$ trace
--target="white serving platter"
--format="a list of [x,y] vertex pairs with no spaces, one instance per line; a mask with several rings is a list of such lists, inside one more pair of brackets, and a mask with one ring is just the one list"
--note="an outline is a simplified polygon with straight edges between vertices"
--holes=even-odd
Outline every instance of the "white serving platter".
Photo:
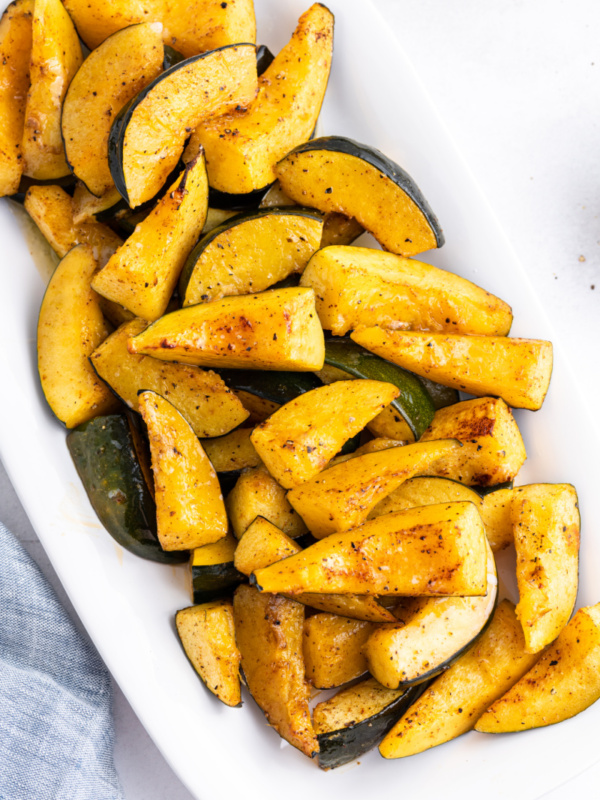
[[[185,659],[174,631],[173,612],[189,604],[186,567],[166,567],[141,560],[118,547],[99,524],[87,500],[65,446],[65,432],[49,412],[38,385],[35,346],[36,322],[44,285],[10,204],[0,203],[0,223],[4,287],[0,295],[0,455],[30,519],[86,629],[150,735],[193,795],[204,800],[229,800],[233,796],[271,800],[326,800],[363,800],[390,790],[412,800],[471,798],[533,800],[598,761],[597,731],[600,724],[600,703],[567,723],[526,733],[496,737],[473,733],[431,751],[405,760],[385,761],[374,751],[354,764],[326,773],[278,738],[247,694],[243,709],[226,709],[205,690]],[[512,334],[553,339],[551,328],[521,267],[391,32],[367,0],[333,0],[328,4],[337,15],[334,64],[320,125],[322,132],[348,136],[377,147],[401,164],[415,178],[443,225],[448,243],[439,251],[422,258],[467,277],[510,302],[516,314]],[[578,489],[583,519],[579,606],[599,602],[600,550],[600,504],[593,455],[599,443],[598,430],[555,340],[556,358],[552,385],[543,411],[517,413],[529,456],[517,482],[562,481],[574,483]],[[287,40],[308,0],[256,0],[259,40],[276,52]]]

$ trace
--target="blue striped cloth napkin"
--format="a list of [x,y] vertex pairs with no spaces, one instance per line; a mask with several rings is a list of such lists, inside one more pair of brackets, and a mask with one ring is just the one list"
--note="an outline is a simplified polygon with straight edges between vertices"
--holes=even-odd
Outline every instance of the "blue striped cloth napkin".
[[13,535],[0,522],[0,800],[124,800],[113,759],[114,732],[111,709],[111,690],[109,674],[95,649],[77,630],[39,569]]

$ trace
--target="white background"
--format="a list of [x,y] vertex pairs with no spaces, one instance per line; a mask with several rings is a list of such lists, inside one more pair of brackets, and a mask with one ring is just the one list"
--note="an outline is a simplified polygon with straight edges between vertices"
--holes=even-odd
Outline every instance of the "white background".
[[[373,0],[392,27],[459,148],[496,213],[543,302],[580,385],[593,408],[600,395],[600,157],[600,4],[595,0],[497,0],[493,3],[471,0]],[[161,757],[115,685],[116,761],[128,800],[192,800],[189,794]],[[56,587],[62,599],[74,615],[4,473],[0,467],[0,517],[23,542]],[[600,765],[544,797],[548,800],[562,800],[577,795],[590,800],[600,797]],[[365,42],[364,53],[357,52],[356,58],[376,58],[377,43]],[[393,94],[393,76],[381,76],[390,84],[390,102],[402,102]]]

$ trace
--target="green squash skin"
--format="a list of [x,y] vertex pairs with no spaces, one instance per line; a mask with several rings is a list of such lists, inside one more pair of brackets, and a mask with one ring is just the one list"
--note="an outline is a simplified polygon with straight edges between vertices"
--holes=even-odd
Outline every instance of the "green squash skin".
[[477,486],[469,487],[474,489],[482,498],[489,494],[496,491],[504,489],[510,489],[514,488],[514,482],[513,480],[488,486]]
[[125,178],[123,162],[123,148],[126,129],[137,106],[161,82],[175,72],[218,51],[234,47],[251,47],[255,50],[255,45],[248,43],[237,43],[227,45],[196,55],[175,63],[160,74],[126,104],[115,117],[111,127],[108,142],[108,157],[111,175],[117,189],[125,201],[130,204]]
[[319,756],[319,766],[323,769],[337,768],[362,756],[374,747],[379,745],[385,736],[423,692],[429,683],[424,683],[411,687],[402,695],[383,709],[377,714],[348,727],[326,733],[318,734],[317,739],[320,747]]
[[179,282],[179,293],[182,299],[185,299],[187,288],[197,262],[207,247],[218,237],[223,233],[241,224],[249,223],[253,220],[259,220],[268,216],[296,216],[307,217],[321,221],[324,217],[321,213],[313,209],[304,208],[299,206],[286,206],[280,207],[274,206],[239,214],[226,220],[222,223],[205,234],[197,243],[189,255],[182,270]]
[[164,45],[164,49],[163,70],[168,70],[173,66],[185,60],[185,56],[175,49],[169,45]]
[[245,391],[275,403],[284,404],[294,399],[303,393],[322,386],[321,381],[311,372],[302,373],[277,371],[263,371],[239,369],[234,370],[216,369],[215,371],[221,376],[229,388],[239,391]]
[[246,576],[235,569],[233,561],[220,564],[204,565],[196,565],[191,568],[192,576],[192,592],[194,604],[199,604],[215,600],[232,591],[241,583],[246,580]]
[[67,445],[92,506],[101,522],[118,544],[138,556],[158,563],[171,564],[183,563],[190,558],[187,552],[167,552],[162,550],[156,534],[156,508],[145,482],[135,451],[127,419],[119,414],[95,418],[77,427],[67,435]]
[[347,338],[326,336],[325,345],[325,363],[338,368],[358,378],[378,380],[393,384],[400,389],[400,394],[391,404],[405,419],[417,441],[432,422],[435,411],[435,406],[426,388],[417,376],[390,362],[384,360]]
[[262,75],[271,64],[275,57],[268,47],[264,45],[256,46],[257,76]]
[[337,136],[318,137],[296,147],[286,155],[282,161],[295,154],[316,150],[323,150],[355,157],[364,161],[378,170],[397,185],[417,206],[423,214],[436,240],[437,248],[442,247],[445,241],[443,232],[438,220],[418,186],[409,174],[400,166],[375,148],[357,142],[349,138]]

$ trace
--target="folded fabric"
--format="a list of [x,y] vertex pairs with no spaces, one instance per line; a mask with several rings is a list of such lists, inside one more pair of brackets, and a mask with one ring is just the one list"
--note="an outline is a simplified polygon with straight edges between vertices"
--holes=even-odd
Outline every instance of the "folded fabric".
[[79,633],[39,569],[13,535],[0,522],[0,695],[0,800],[122,800],[123,795],[113,762],[114,732],[111,711],[111,691],[109,674],[93,646]]

